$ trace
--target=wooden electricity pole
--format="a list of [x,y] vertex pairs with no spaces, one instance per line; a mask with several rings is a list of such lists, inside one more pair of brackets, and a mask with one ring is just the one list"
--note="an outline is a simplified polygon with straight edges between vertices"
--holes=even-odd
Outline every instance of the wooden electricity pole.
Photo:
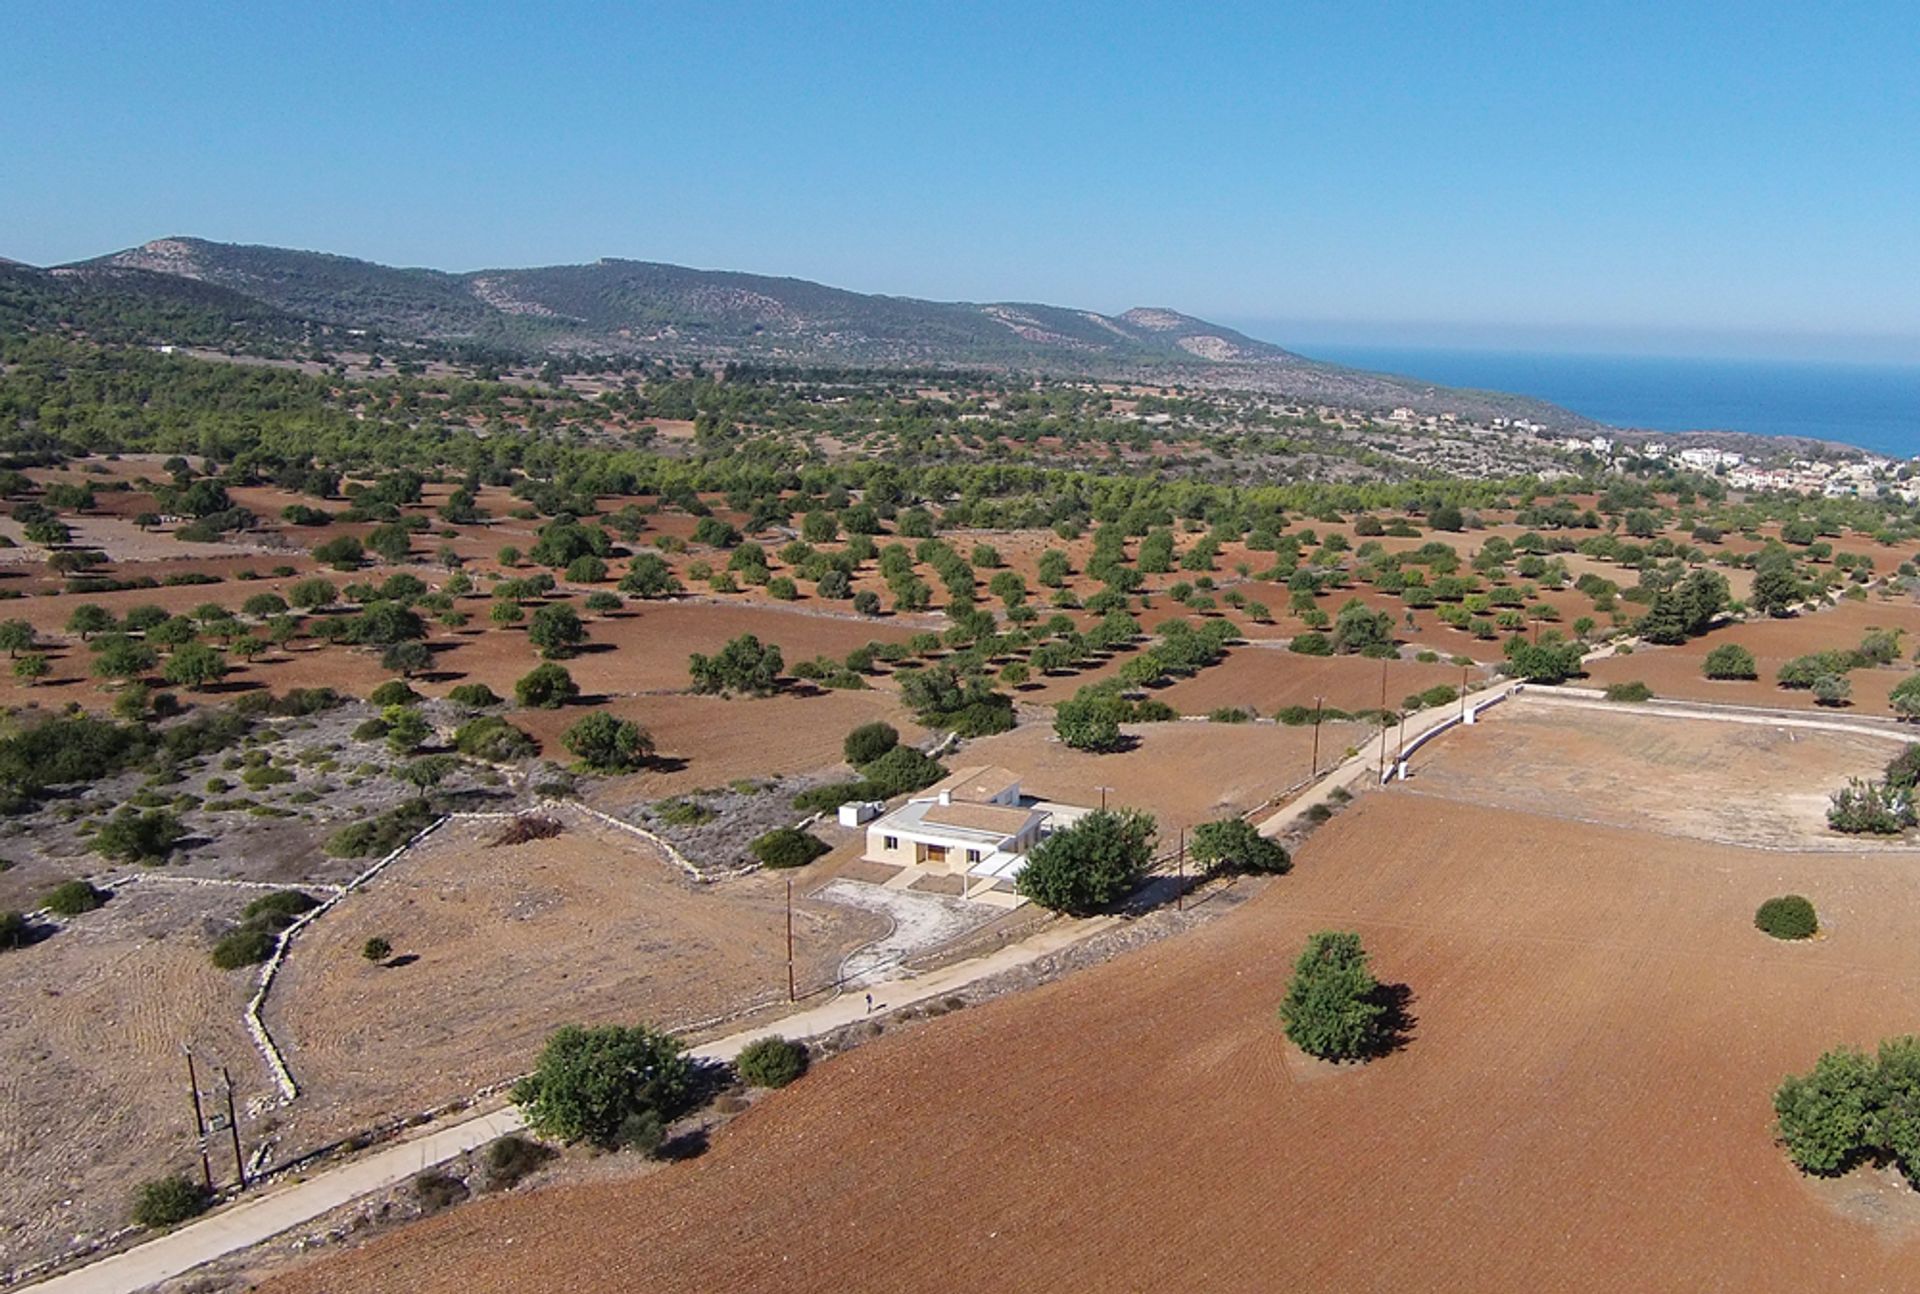
[[793,884],[790,878],[786,885],[786,956],[789,1002],[797,1001],[794,954],[793,917]]
[[247,1187],[247,1175],[238,1130],[236,1109],[232,1084],[229,1071],[223,1065],[222,1070],[228,1116],[228,1124],[236,1168],[236,1175],[239,1188],[243,1190]]
[[1312,764],[1310,780],[1317,778],[1318,766],[1318,756],[1324,697],[1316,697],[1316,702],[1314,720]]
[[197,1072],[190,1047],[183,1045],[183,1051],[186,1058],[196,1131],[196,1137],[203,1173],[203,1184],[210,1193],[212,1189],[211,1170],[206,1138],[207,1128],[197,1081]]
[[1183,911],[1184,905],[1184,826],[1179,829],[1177,863],[1176,911]]
[[1386,706],[1388,681],[1387,662],[1383,657],[1382,664],[1382,673],[1381,696],[1379,710],[1382,730],[1379,739],[1380,746],[1378,776],[1384,782],[1385,764],[1386,732],[1391,721]]

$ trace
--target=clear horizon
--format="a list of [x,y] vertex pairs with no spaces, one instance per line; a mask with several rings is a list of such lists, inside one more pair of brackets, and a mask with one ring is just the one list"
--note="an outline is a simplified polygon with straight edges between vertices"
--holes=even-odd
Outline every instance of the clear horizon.
[[1831,15],[1787,4],[1535,7],[1459,3],[1380,18],[1327,4],[1190,11],[1143,2],[1087,15],[1057,6],[982,5],[962,12],[731,4],[693,11],[593,4],[489,5],[460,12],[362,3],[247,14],[195,0],[156,10],[82,1],[9,11],[13,36],[0,51],[0,103],[16,126],[0,228],[0,254],[38,265],[83,259],[169,235],[312,249],[397,265],[473,268],[627,257],[806,278],[854,290],[946,300],[1031,300],[1101,311],[1162,304],[1289,345],[1342,344],[1920,363],[1920,173],[1901,163],[1920,128],[1920,95],[1905,63],[1920,41],[1920,9],[1880,0]]

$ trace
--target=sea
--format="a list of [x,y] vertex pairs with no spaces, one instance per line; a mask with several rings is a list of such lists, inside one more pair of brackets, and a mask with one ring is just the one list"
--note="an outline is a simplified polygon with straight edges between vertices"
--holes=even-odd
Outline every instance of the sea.
[[1311,358],[1453,386],[1509,392],[1536,397],[1614,426],[1667,432],[1706,430],[1801,436],[1839,442],[1901,458],[1920,455],[1920,366],[1707,358],[1672,358],[1332,345],[1289,346]]

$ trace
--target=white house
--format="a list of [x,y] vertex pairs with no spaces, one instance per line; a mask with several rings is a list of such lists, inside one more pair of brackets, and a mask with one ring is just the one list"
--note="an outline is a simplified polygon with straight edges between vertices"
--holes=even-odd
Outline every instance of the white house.
[[1027,852],[1045,835],[1079,817],[1085,810],[1023,798],[1018,776],[1003,767],[963,767],[867,825],[866,861],[997,880],[1011,879],[1025,864]]

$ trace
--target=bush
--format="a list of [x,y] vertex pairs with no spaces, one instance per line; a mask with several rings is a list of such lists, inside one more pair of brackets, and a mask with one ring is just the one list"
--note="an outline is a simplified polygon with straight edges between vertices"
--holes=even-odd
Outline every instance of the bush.
[[688,660],[693,692],[725,694],[738,691],[754,695],[769,695],[778,689],[779,676],[785,665],[780,647],[770,644],[764,646],[754,634],[743,634],[729,641],[721,651],[710,657],[699,653],[692,654]]
[[843,743],[843,751],[846,761],[855,768],[876,761],[899,745],[899,732],[892,726],[882,721],[860,725],[848,733]]
[[138,1189],[131,1209],[135,1224],[151,1229],[159,1229],[173,1226],[204,1213],[212,1201],[203,1186],[179,1174],[147,1182]]
[[385,937],[375,936],[369,938],[362,946],[361,954],[364,959],[376,963],[385,962],[392,954],[392,945]]
[[538,753],[539,744],[531,735],[503,719],[493,716],[482,716],[457,727],[453,736],[454,747],[460,754],[476,759],[497,763],[509,763]]
[[487,1173],[488,1184],[491,1189],[509,1189],[554,1158],[555,1152],[551,1148],[516,1134],[508,1134],[487,1145],[483,1158]]
[[1911,791],[1920,781],[1920,744],[1909,744],[1886,765],[1884,776],[1887,785],[1895,790]]
[[334,833],[326,842],[325,851],[335,857],[374,857],[386,854],[408,841],[431,821],[435,815],[426,801],[412,798],[376,818],[354,823]]
[[1387,1009],[1379,1000],[1381,987],[1370,971],[1358,933],[1324,931],[1312,935],[1296,963],[1294,975],[1279,1011],[1288,1037],[1309,1054],[1328,1060],[1355,1060],[1377,1054],[1387,1040]]
[[1326,634],[1310,630],[1294,636],[1289,644],[1289,650],[1295,653],[1312,656],[1329,656],[1333,654],[1333,644]]
[[471,708],[486,708],[501,704],[503,700],[485,684],[476,682],[457,685],[449,690],[448,699],[455,704]]
[[235,969],[265,961],[272,953],[276,943],[276,934],[260,925],[248,924],[226,933],[215,944],[211,954],[213,965],[222,970]]
[[578,697],[580,689],[565,667],[552,663],[543,663],[515,682],[515,696],[520,706],[536,708],[560,708]]
[[829,851],[829,846],[810,834],[790,827],[782,827],[767,832],[753,840],[750,847],[752,853],[764,865],[770,868],[781,869],[803,866]]
[[1652,698],[1654,694],[1649,686],[1643,682],[1638,680],[1611,684],[1606,687],[1604,694],[1607,701],[1634,703],[1644,702]]
[[275,891],[249,902],[243,910],[243,916],[247,921],[274,930],[282,929],[295,919],[319,906],[319,900],[301,890],[285,889]]
[[1030,852],[1027,865],[1018,875],[1016,886],[1020,894],[1042,907],[1074,915],[1086,915],[1103,909],[1133,891],[1150,863],[1156,834],[1155,818],[1136,809],[1102,810],[1088,813],[1071,825],[1042,839]]
[[533,1073],[515,1085],[511,1095],[534,1132],[568,1143],[584,1141],[609,1149],[631,1140],[630,1119],[649,1117],[662,1126],[687,1108],[692,1100],[694,1072],[681,1043],[671,1035],[642,1026],[564,1027],[550,1036]]
[[102,824],[91,840],[89,847],[95,852],[116,860],[144,863],[163,863],[188,833],[177,817],[163,810],[136,811],[124,808]]
[[12,910],[0,911],[0,951],[10,951],[25,947],[33,941],[33,932],[31,926],[22,913]]
[[1855,778],[1848,785],[1832,794],[1828,814],[1829,828],[1846,833],[1895,835],[1914,825],[1915,817],[1911,793],[1882,783]]
[[1809,938],[1818,931],[1817,915],[1810,901],[1798,894],[1767,899],[1756,911],[1754,921],[1757,928],[1777,939],[1796,940]]
[[420,700],[420,695],[403,680],[393,679],[382,683],[370,692],[367,698],[370,704],[381,707],[409,705]]
[[1774,1094],[1777,1132],[1790,1158],[1804,1171],[1824,1175],[1839,1173],[1865,1158],[1891,1158],[1911,1180],[1920,1172],[1920,1128],[1912,1113],[1920,1104],[1920,1039],[1909,1036],[1882,1040],[1873,1059],[1850,1047],[1823,1053],[1810,1074],[1789,1076]]
[[897,745],[881,756],[861,766],[862,779],[877,791],[875,798],[884,799],[922,789],[933,784],[946,775],[946,770],[939,762],[912,747]]
[[109,892],[97,888],[87,881],[76,879],[61,883],[43,897],[42,906],[57,916],[71,917],[95,910],[109,897]]
[[1243,819],[1235,817],[1203,823],[1192,834],[1191,853],[1196,863],[1209,871],[1238,870],[1253,873],[1283,873],[1290,869],[1290,855],[1278,842],[1261,836],[1255,827]]
[[808,1066],[809,1054],[804,1044],[775,1035],[755,1040],[742,1049],[735,1061],[735,1069],[742,1081],[751,1086],[777,1089],[786,1086],[801,1076]]
[[1705,658],[1703,666],[1705,678],[1717,680],[1748,680],[1757,678],[1757,666],[1753,653],[1738,644],[1724,643],[1711,650]]
[[654,753],[654,744],[648,732],[635,723],[596,711],[578,720],[562,733],[562,742],[587,769],[603,772],[623,772],[639,768]]

